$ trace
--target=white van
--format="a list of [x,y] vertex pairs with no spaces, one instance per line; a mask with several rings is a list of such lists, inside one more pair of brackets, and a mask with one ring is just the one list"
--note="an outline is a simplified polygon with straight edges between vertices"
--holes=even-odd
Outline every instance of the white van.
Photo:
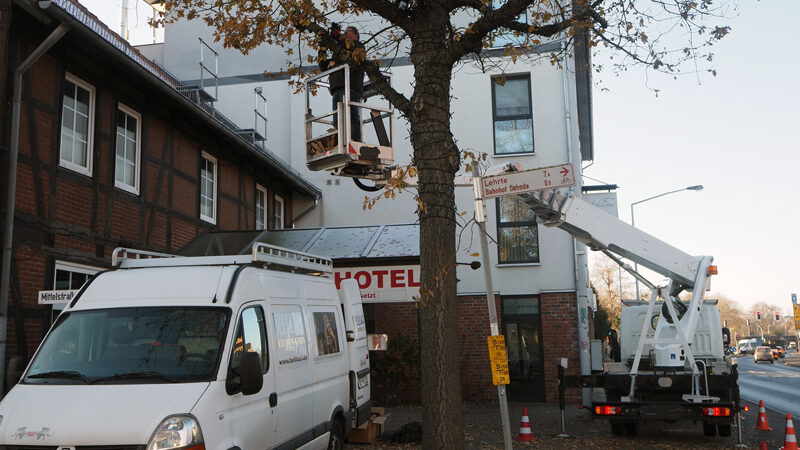
[[53,325],[18,383],[0,403],[0,445],[16,448],[93,449],[139,449],[244,450],[274,448],[342,448],[350,429],[370,419],[369,370],[366,331],[359,290],[354,281],[345,280],[338,295],[333,281],[331,260],[258,243],[248,256],[180,257],[117,248],[112,261],[116,268],[102,273],[85,285]]

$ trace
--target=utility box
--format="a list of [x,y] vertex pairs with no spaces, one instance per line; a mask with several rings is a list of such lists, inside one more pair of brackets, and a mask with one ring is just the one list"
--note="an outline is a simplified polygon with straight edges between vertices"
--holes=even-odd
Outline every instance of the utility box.
[[591,372],[601,372],[604,370],[603,365],[603,341],[594,339],[590,341],[591,367]]

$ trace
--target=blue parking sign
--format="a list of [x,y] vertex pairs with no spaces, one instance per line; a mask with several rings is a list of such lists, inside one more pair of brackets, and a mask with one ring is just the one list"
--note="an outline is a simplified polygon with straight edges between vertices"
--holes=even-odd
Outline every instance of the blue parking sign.
[[797,294],[792,292],[791,297],[792,304],[797,304]]

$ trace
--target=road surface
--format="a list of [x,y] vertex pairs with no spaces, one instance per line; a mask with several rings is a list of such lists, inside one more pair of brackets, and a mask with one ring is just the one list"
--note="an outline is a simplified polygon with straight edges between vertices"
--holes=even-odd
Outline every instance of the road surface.
[[[759,400],[763,400],[767,408],[783,413],[789,412],[794,417],[800,418],[800,367],[795,367],[783,364],[783,359],[776,360],[773,364],[765,362],[754,363],[752,355],[738,357],[740,392],[741,398],[758,404]],[[797,355],[788,354],[787,358],[797,357]]]

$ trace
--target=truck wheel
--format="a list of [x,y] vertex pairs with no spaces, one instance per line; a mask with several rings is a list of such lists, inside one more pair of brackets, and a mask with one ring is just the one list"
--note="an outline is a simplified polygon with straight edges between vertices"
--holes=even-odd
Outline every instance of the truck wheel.
[[703,432],[705,436],[712,437],[716,436],[717,432],[717,428],[716,424],[713,423],[703,422]]
[[626,433],[633,436],[637,434],[638,430],[638,423],[635,419],[625,424],[625,429]]
[[730,437],[731,435],[731,425],[729,424],[719,424],[717,427],[719,436],[724,437]]
[[340,416],[333,419],[330,435],[328,450],[344,450],[344,424]]
[[614,421],[610,422],[612,434],[616,435],[620,435],[624,434],[624,432],[625,428],[623,423],[613,422]]

